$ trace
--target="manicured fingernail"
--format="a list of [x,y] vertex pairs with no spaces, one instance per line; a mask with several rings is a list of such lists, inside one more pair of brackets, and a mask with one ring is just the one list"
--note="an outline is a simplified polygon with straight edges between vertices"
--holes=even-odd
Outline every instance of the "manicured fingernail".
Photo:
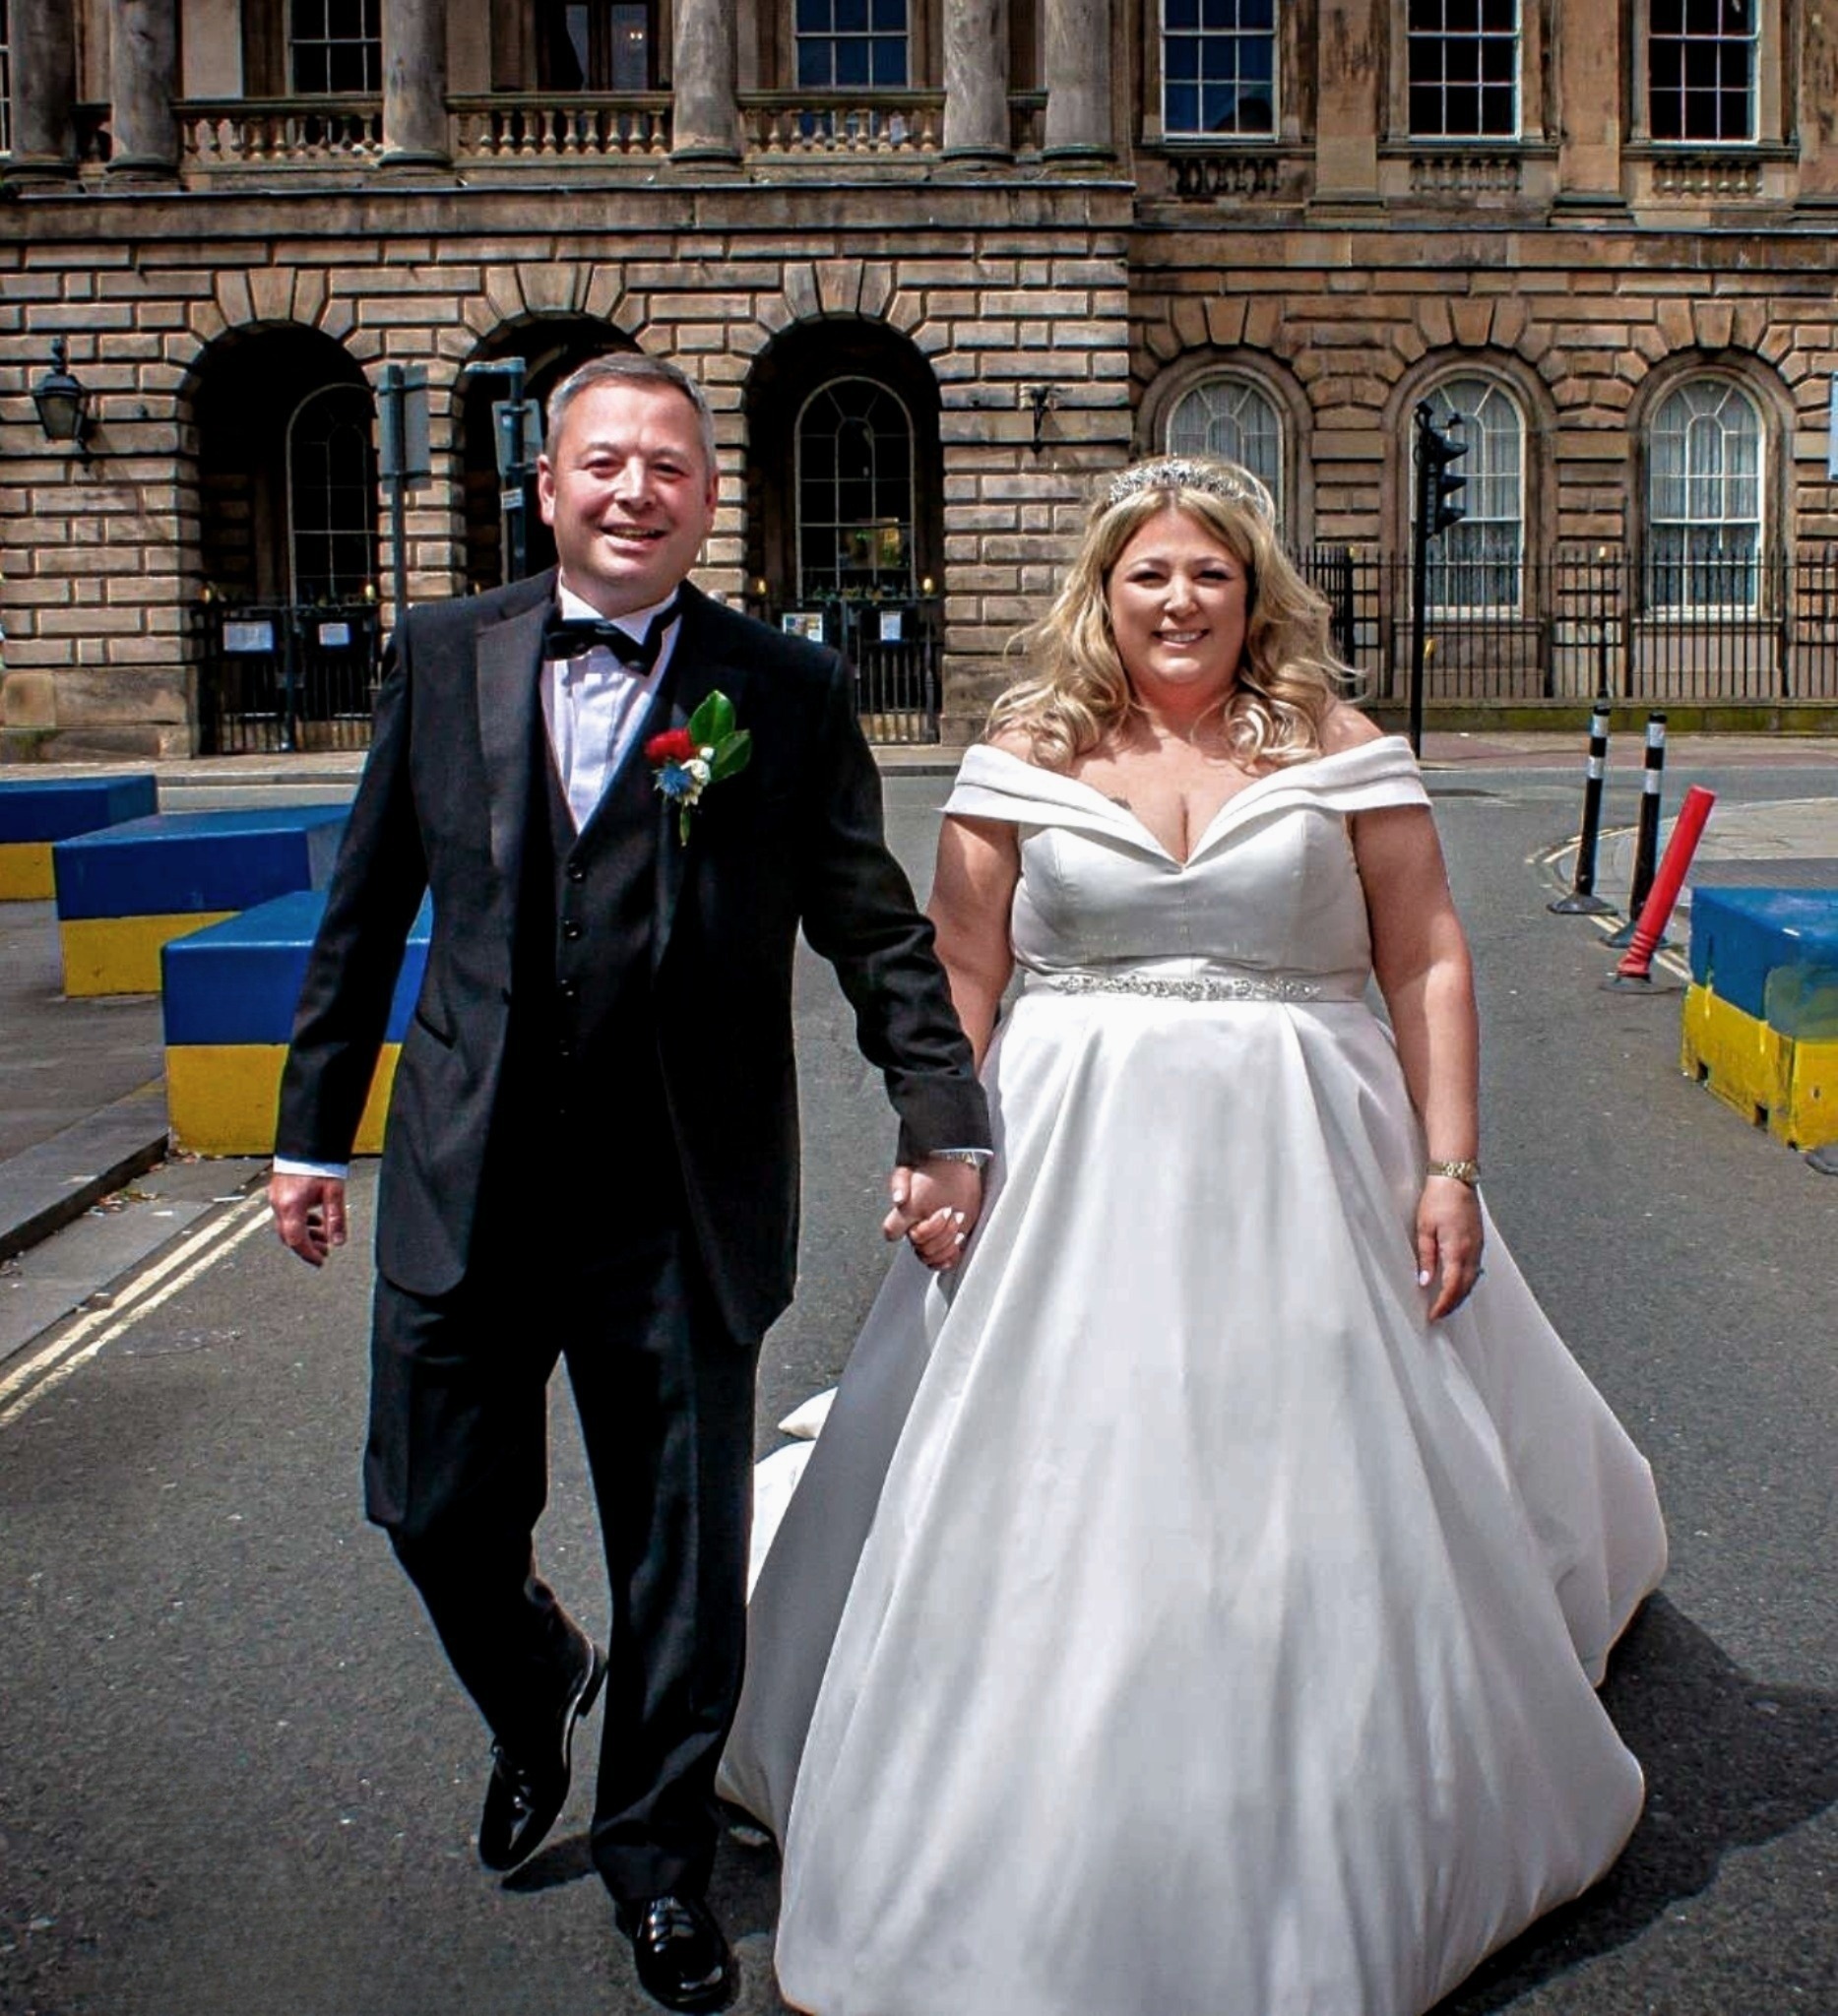
[[961,1246],[966,1243],[968,1234],[962,1230],[955,1234],[954,1245]]
[[957,1226],[962,1227],[966,1221],[966,1214],[961,1211],[957,1211],[952,1214],[953,1223]]
[[1430,1270],[1421,1270],[1417,1278],[1419,1287],[1424,1288],[1428,1286],[1433,1278]]

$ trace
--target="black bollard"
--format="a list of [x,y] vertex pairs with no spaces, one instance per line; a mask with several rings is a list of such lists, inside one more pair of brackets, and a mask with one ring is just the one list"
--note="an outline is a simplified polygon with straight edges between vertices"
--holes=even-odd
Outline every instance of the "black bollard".
[[1594,892],[1611,719],[1608,702],[1598,702],[1591,712],[1583,815],[1571,894],[1547,906],[1553,914],[1593,915],[1611,913],[1614,907]]
[[[1639,916],[1651,890],[1657,867],[1667,716],[1659,711],[1648,715],[1640,811],[1637,828],[1633,876],[1624,924],[1609,936],[1607,943],[1617,948],[1631,945]],[[1670,942],[1662,938],[1655,950]]]

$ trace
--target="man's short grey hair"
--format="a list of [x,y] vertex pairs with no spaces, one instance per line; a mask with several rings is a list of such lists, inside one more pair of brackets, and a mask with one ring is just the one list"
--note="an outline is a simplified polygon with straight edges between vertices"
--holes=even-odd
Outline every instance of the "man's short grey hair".
[[665,387],[682,394],[696,413],[707,470],[712,475],[718,468],[713,415],[703,389],[674,363],[638,351],[620,351],[598,356],[578,367],[548,395],[544,451],[552,466],[567,413],[576,399],[596,386],[607,383]]

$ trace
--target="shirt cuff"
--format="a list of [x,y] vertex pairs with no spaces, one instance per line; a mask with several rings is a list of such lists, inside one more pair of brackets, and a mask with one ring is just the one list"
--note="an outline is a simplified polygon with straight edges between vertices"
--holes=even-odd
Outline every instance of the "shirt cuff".
[[343,1182],[349,1179],[349,1166],[346,1164],[312,1162],[276,1156],[272,1164],[272,1172],[282,1175],[322,1177]]

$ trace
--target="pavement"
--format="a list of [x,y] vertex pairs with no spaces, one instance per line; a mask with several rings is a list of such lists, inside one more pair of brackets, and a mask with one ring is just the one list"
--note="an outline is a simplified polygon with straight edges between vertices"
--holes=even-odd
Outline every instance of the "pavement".
[[[264,1164],[250,1161],[205,1163],[168,1152],[159,1002],[151,996],[76,1001],[63,997],[55,911],[48,902],[0,905],[0,1361],[93,1294],[93,1284],[124,1273],[184,1229],[193,1219],[260,1180]],[[1806,795],[1716,808],[1693,867],[1692,882],[1838,887],[1838,739],[1756,736],[1677,736],[1668,747],[1670,799],[1696,773],[1757,766],[1806,772]],[[349,794],[363,764],[361,751],[153,762],[164,810],[283,790],[304,802]],[[1582,745],[1575,735],[1439,732],[1426,736],[1424,757],[1432,791],[1484,788],[1489,772],[1571,771],[1581,792]],[[1634,835],[1622,828],[1604,834],[1595,886],[1610,901],[1621,900],[1631,881]],[[948,777],[956,771],[958,752],[913,745],[876,751],[888,775]],[[1625,799],[1626,773],[1642,764],[1641,738],[1623,733],[1611,748],[1611,766]],[[0,776],[80,775],[123,765],[0,766]],[[1554,884],[1567,887],[1574,870],[1574,842],[1553,850],[1544,865]],[[1690,890],[1688,882],[1671,935],[1683,942]],[[52,1257],[40,1250],[49,1236],[75,1225]]]

